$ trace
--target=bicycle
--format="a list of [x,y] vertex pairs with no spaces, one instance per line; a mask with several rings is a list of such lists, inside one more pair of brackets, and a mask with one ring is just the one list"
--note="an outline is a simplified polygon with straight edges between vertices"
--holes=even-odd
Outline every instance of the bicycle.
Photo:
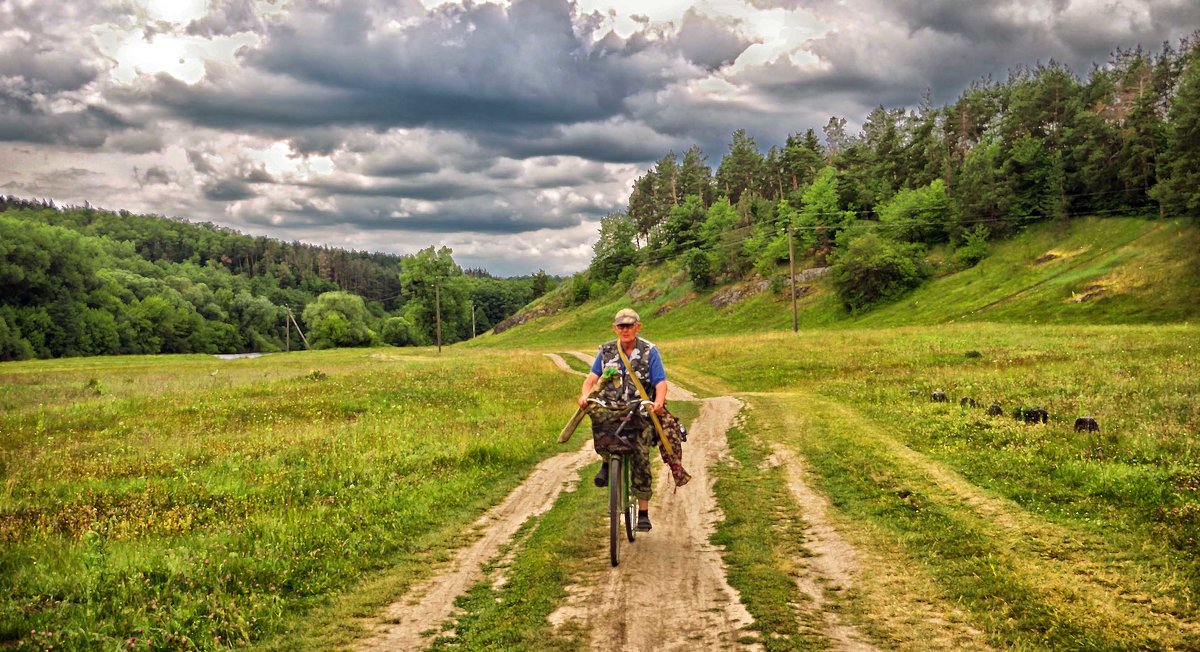
[[637,448],[636,433],[633,433],[634,441],[621,434],[633,418],[636,411],[653,403],[649,401],[634,402],[622,407],[612,407],[598,399],[593,398],[588,401],[594,404],[592,412],[594,420],[597,409],[607,413],[605,420],[620,420],[620,424],[614,432],[594,436],[596,450],[609,453],[609,528],[610,560],[613,567],[619,565],[619,553],[621,522],[623,514],[625,535],[630,543],[635,541],[635,525],[637,517],[638,503],[632,492],[632,481],[631,456]]

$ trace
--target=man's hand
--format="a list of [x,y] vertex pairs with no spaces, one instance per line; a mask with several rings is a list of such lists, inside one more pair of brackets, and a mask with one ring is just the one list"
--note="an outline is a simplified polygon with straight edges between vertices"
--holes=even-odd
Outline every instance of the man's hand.
[[588,404],[588,399],[587,395],[581,395],[578,399],[577,403],[580,408],[587,408]]
[[664,402],[655,401],[651,407],[651,411],[657,415],[662,413],[662,411],[664,408]]

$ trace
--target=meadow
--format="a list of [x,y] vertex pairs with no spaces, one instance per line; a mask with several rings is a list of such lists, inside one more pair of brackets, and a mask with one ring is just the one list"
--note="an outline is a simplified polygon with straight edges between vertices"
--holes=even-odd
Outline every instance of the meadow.
[[[834,600],[839,613],[886,648],[920,649],[922,642],[1023,649],[1183,649],[1200,646],[1200,563],[1196,540],[1200,532],[1200,326],[1182,325],[1043,326],[975,323],[922,327],[822,330],[660,340],[671,377],[703,395],[737,395],[748,404],[746,421],[729,434],[733,457],[719,466],[716,490],[725,515],[714,539],[726,548],[729,573],[771,650],[822,649],[821,617],[795,587],[796,557],[804,555],[803,515],[787,491],[782,469],[765,462],[779,446],[804,459],[807,481],[831,500],[833,520],[863,553],[861,584]],[[282,354],[239,360],[184,356],[73,359],[0,364],[0,542],[0,640],[13,649],[219,648],[330,649],[350,643],[370,617],[444,560],[482,510],[501,499],[539,460],[562,450],[553,439],[571,412],[579,378],[557,370],[537,350],[451,347],[438,357],[430,350],[362,349]],[[587,632],[551,632],[544,619],[565,597],[564,584],[603,558],[600,492],[572,492],[519,536],[505,587],[482,584],[462,599],[460,619],[434,646],[446,649],[573,649]],[[1014,407],[1047,409],[1050,423],[1031,425],[1011,417]],[[551,351],[588,350],[604,334],[574,330],[576,339]],[[1073,420],[1084,413],[1098,419],[1099,433],[1074,433]],[[1006,416],[986,415],[990,403],[1002,405]],[[948,393],[947,404],[929,400],[936,389]]]
[[[921,328],[800,332],[725,338],[683,340],[669,345],[670,359],[684,382],[711,392],[739,394],[751,405],[746,437],[730,436],[746,465],[726,471],[732,482],[752,471],[772,445],[792,450],[805,460],[810,484],[829,497],[857,545],[880,555],[864,575],[872,579],[842,607],[890,647],[912,646],[934,635],[889,612],[896,604],[925,605],[943,602],[966,612],[962,617],[993,646],[1038,649],[1190,649],[1200,645],[1200,557],[1196,540],[1200,537],[1200,328],[1189,326],[1031,326],[974,324]],[[796,511],[788,499],[768,496],[783,480],[759,472],[752,486],[768,498],[757,501],[759,514]],[[1012,417],[1015,408],[1046,408],[1050,422],[1034,425]],[[1100,432],[1074,432],[1074,420],[1086,414],[1098,420]],[[1000,404],[1006,416],[987,416],[986,406]],[[761,589],[752,583],[739,587],[752,598]],[[948,403],[930,400],[939,389],[948,395]]]
[[576,381],[553,369],[540,355],[516,353],[477,355],[379,349],[279,354],[244,360],[220,360],[206,355],[76,359],[0,364],[0,476],[0,646],[28,649],[210,649],[251,644],[324,647],[346,639],[346,623],[387,603],[446,554],[464,527],[517,484],[535,462],[558,449],[551,435],[569,417]]

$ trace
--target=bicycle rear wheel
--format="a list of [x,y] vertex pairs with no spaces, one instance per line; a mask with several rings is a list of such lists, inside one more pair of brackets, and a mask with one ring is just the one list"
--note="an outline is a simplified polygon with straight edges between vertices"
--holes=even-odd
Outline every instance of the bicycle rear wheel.
[[610,541],[610,560],[613,567],[619,564],[620,523],[622,514],[625,510],[625,499],[626,486],[624,480],[623,458],[618,455],[612,455],[609,461],[609,489]]

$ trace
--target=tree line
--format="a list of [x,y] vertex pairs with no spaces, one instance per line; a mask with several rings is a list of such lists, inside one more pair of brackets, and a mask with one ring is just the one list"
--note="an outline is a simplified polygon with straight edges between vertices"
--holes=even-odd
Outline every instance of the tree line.
[[[434,293],[440,291],[442,302],[442,339],[448,343],[466,339],[505,319],[556,283],[544,270],[530,276],[500,279],[482,270],[461,270],[448,248],[429,248],[408,256],[345,250],[250,236],[216,225],[83,207],[57,207],[52,202],[0,197],[0,360],[114,354],[271,352],[285,349],[289,320],[294,318],[314,347],[426,344],[433,341],[435,326]],[[290,335],[293,347],[299,338],[294,331]]]
[[927,95],[918,110],[878,106],[867,115],[858,134],[848,134],[846,118],[831,117],[819,135],[811,128],[764,152],[745,130],[734,131],[727,152],[713,169],[699,147],[663,156],[634,183],[626,211],[603,218],[589,271],[572,280],[575,299],[586,299],[593,284],[612,284],[632,265],[673,259],[682,261],[696,286],[740,278],[756,270],[769,276],[787,256],[787,229],[794,231],[799,250],[813,264],[834,266],[835,284],[847,309],[855,310],[907,290],[930,273],[923,260],[924,246],[944,244],[952,250],[956,264],[972,265],[986,254],[988,240],[1010,236],[1031,222],[1093,215],[1200,216],[1200,38],[1195,35],[1174,47],[1167,43],[1155,54],[1139,48],[1118,51],[1082,79],[1057,62],[1014,68],[1004,82],[979,79],[948,105],[935,108]]

